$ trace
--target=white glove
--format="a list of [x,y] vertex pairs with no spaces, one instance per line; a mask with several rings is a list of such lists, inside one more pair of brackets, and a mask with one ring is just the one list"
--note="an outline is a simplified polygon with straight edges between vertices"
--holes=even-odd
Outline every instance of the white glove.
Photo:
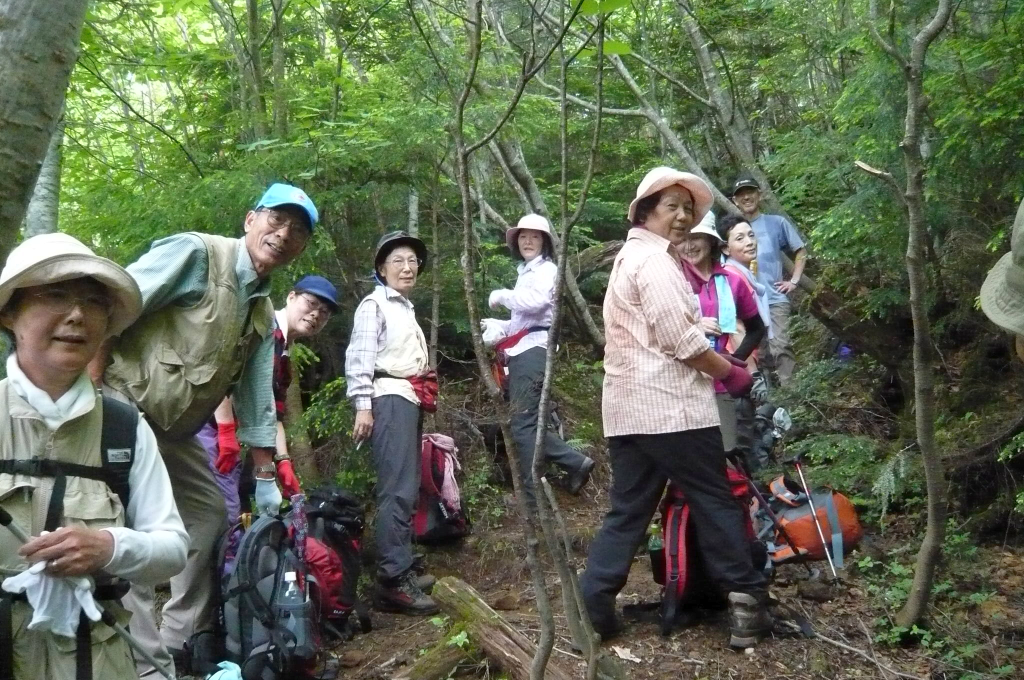
[[2,589],[11,593],[24,592],[33,610],[33,616],[28,626],[31,631],[48,631],[59,636],[75,638],[82,611],[91,621],[100,621],[101,614],[93,598],[90,579],[83,577],[67,578],[55,577],[45,573],[46,562],[36,562],[28,569],[15,576],[4,579]]
[[495,310],[504,305],[502,299],[506,293],[511,293],[512,291],[505,289],[501,289],[490,292],[488,303],[491,309]]
[[276,479],[260,479],[258,477],[255,481],[255,500],[257,508],[261,515],[276,516],[279,514],[283,498],[277,484]]
[[507,334],[508,321],[489,318],[481,319],[481,326],[484,344],[490,348],[502,340]]

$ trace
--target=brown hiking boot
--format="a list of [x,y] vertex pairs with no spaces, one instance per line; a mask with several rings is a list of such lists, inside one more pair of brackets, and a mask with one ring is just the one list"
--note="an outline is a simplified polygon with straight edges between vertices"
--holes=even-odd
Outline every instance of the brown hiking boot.
[[741,649],[754,647],[758,641],[771,633],[773,624],[772,617],[767,608],[765,596],[756,596],[752,594],[739,592],[730,592],[728,598],[730,626],[730,647]]
[[434,600],[424,592],[417,583],[419,578],[410,570],[401,576],[387,581],[379,582],[373,596],[373,602],[374,608],[380,611],[411,615],[430,615],[438,613],[440,609]]

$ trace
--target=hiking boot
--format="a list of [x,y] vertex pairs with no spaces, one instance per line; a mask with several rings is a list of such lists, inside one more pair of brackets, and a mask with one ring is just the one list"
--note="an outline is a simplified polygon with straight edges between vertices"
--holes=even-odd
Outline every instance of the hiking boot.
[[731,592],[728,597],[730,626],[730,640],[729,645],[734,648],[745,648],[754,647],[760,639],[770,634],[772,630],[772,618],[766,606],[766,595],[756,596],[752,594],[739,592]]
[[415,581],[418,588],[426,594],[430,594],[437,580],[434,575],[427,573],[415,575]]
[[582,490],[588,481],[595,464],[594,460],[586,456],[579,469],[570,474],[568,480],[568,492],[572,495],[578,495]]
[[412,571],[408,571],[404,574],[394,579],[379,582],[373,596],[373,602],[374,608],[380,611],[411,615],[430,615],[438,613],[440,610],[436,602],[421,589],[417,583],[417,577]]

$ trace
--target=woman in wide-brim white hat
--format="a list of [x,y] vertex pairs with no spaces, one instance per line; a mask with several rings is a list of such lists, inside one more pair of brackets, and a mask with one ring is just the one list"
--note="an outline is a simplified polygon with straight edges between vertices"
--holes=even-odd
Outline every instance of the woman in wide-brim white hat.
[[[74,678],[80,671],[75,646],[52,638],[71,635],[84,623],[77,613],[50,611],[61,588],[87,587],[64,580],[95,576],[99,585],[112,577],[153,586],[183,569],[189,544],[152,431],[133,406],[100,398],[85,369],[103,341],[129,326],[140,314],[142,303],[138,286],[127,272],[112,261],[97,256],[75,239],[63,234],[45,234],[28,239],[11,252],[0,275],[0,324],[15,352],[6,360],[7,378],[0,382],[0,504],[32,538],[22,546],[10,531],[0,530],[0,572],[11,577],[4,582],[5,591],[26,592],[29,600],[12,602],[15,621],[33,619],[26,627],[15,624],[11,641],[4,641],[5,652],[13,655],[14,677]],[[133,657],[126,641],[108,629],[92,631],[91,676],[125,680],[137,678]],[[134,432],[134,449],[101,449],[101,434],[109,420],[119,423],[118,431]],[[129,463],[127,496],[113,476],[83,470],[105,471],[114,462]],[[104,605],[122,624],[128,617],[116,598]],[[115,598],[113,589],[97,588],[94,599]]]
[[[505,233],[506,244],[515,258],[521,261],[517,267],[518,277],[514,288],[494,290],[489,297],[489,305],[493,310],[503,307],[511,311],[511,320],[486,319],[482,322],[489,339],[497,342],[495,347],[499,363],[498,378],[506,384],[512,408],[511,426],[520,462],[522,487],[529,503],[535,502],[532,474],[541,388],[545,371],[549,329],[552,321],[557,270],[554,260],[554,245],[550,222],[542,215],[528,214]],[[594,466],[594,461],[568,445],[554,433],[547,432],[544,450],[546,459],[568,472],[568,490],[577,495],[586,483]]]

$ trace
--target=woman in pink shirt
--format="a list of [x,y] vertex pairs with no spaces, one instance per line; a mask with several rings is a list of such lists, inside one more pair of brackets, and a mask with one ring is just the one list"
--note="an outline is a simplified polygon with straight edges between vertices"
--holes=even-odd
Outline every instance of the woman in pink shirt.
[[[698,301],[702,316],[700,324],[712,347],[719,352],[728,352],[741,361],[747,361],[765,334],[765,325],[759,313],[756,301],[740,275],[723,267],[720,261],[723,242],[714,228],[715,216],[710,212],[687,235],[673,234],[670,239],[679,251],[685,275]],[[739,451],[748,459],[752,441],[753,409],[749,397],[733,398],[727,391],[721,381],[715,380],[716,401],[720,418],[724,449],[727,453]],[[733,339],[743,332],[741,343]]]

